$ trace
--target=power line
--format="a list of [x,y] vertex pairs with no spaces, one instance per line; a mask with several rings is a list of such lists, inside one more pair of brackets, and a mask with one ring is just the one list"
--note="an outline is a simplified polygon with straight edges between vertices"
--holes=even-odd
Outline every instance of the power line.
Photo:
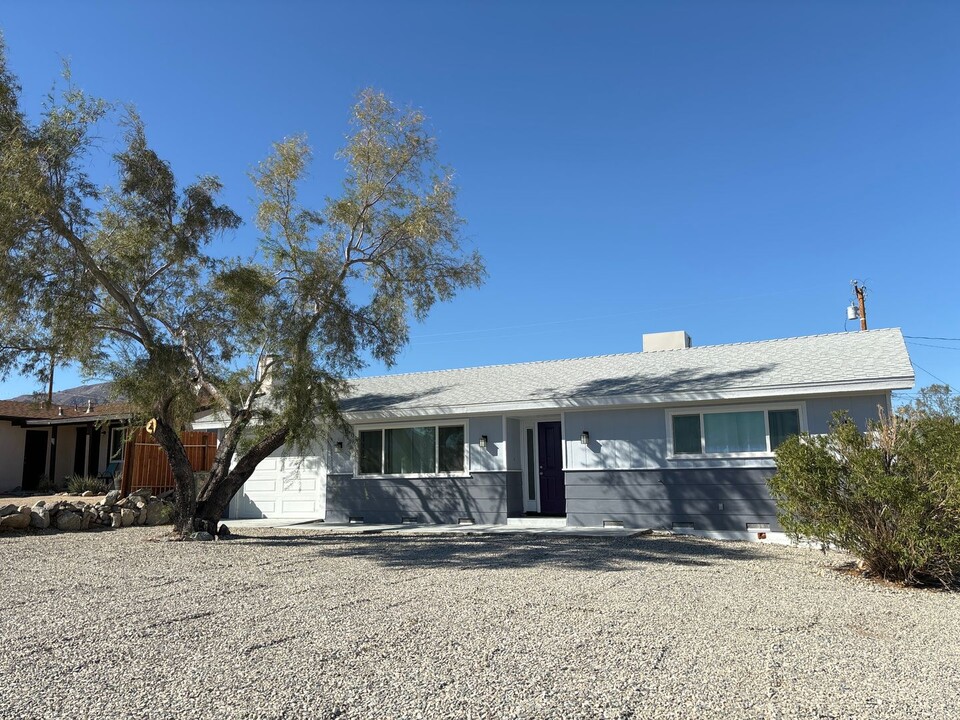
[[932,340],[947,341],[951,341],[960,342],[960,338],[924,336],[916,336],[904,335],[905,338],[912,339]]
[[912,365],[917,369],[921,370],[932,377],[936,380],[944,385],[949,385],[951,384],[941,378],[940,378],[924,368],[920,366],[915,362],[911,360]]
[[918,346],[934,348],[947,349],[956,351],[960,351],[960,347],[947,346],[913,342],[908,342],[912,346]]

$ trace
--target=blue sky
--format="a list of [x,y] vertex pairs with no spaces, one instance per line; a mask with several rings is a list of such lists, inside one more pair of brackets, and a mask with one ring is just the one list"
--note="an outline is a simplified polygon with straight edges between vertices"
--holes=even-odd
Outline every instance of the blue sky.
[[[138,106],[152,142],[183,180],[210,172],[226,183],[226,200],[248,220],[253,214],[248,170],[283,136],[307,132],[316,155],[311,186],[318,206],[339,187],[343,167],[332,156],[343,140],[349,108],[358,89],[371,85],[427,112],[444,161],[456,169],[468,239],[486,258],[489,282],[431,313],[392,372],[637,351],[643,333],[685,328],[699,345],[843,331],[854,277],[866,282],[870,327],[902,327],[910,337],[960,338],[956,282],[960,225],[960,4],[949,2],[736,2],[719,2],[87,3],[6,2],[0,22],[27,110],[36,111],[67,57],[76,83],[91,93]],[[960,387],[960,341],[915,339],[910,346],[920,387],[938,379]],[[255,228],[249,223],[224,243],[246,253],[256,242]],[[37,389],[31,380],[12,378],[0,384],[0,398]],[[79,383],[75,372],[63,370],[57,387]]]

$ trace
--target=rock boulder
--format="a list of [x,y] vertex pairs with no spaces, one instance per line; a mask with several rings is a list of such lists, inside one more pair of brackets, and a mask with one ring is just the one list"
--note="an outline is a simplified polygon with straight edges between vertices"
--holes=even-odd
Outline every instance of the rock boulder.
[[152,526],[167,524],[171,523],[173,518],[173,506],[163,501],[158,500],[147,504],[146,511],[147,515],[146,524]]
[[40,529],[44,529],[49,528],[51,522],[50,518],[50,514],[46,507],[38,505],[33,507],[31,510],[30,519],[30,526]]
[[55,522],[58,529],[62,531],[79,531],[82,526],[82,516],[78,513],[71,510],[61,510],[56,516]]
[[122,527],[127,527],[133,525],[135,521],[136,517],[135,511],[129,508],[123,508],[120,512],[121,523]]
[[29,507],[24,506],[24,508],[20,508],[15,512],[7,515],[0,518],[0,527],[22,530],[28,527],[31,523],[31,513]]

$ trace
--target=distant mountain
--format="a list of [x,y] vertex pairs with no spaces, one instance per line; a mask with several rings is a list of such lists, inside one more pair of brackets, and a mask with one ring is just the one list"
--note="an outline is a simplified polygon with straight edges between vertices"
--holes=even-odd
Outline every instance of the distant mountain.
[[[54,392],[53,397],[53,404],[64,406],[85,406],[89,401],[96,405],[103,404],[117,399],[111,397],[110,392],[112,383],[108,382],[94,384],[76,387]],[[30,402],[40,399],[46,400],[46,393],[35,393],[22,395],[8,399],[13,401]]]

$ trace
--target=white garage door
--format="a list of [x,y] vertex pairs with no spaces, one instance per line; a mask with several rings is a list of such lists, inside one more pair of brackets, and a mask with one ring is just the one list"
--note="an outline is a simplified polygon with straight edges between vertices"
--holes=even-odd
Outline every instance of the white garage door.
[[287,456],[287,448],[281,448],[261,462],[251,476],[231,502],[229,515],[233,518],[298,518],[323,519],[325,510],[325,472],[322,459],[319,453],[309,456]]

